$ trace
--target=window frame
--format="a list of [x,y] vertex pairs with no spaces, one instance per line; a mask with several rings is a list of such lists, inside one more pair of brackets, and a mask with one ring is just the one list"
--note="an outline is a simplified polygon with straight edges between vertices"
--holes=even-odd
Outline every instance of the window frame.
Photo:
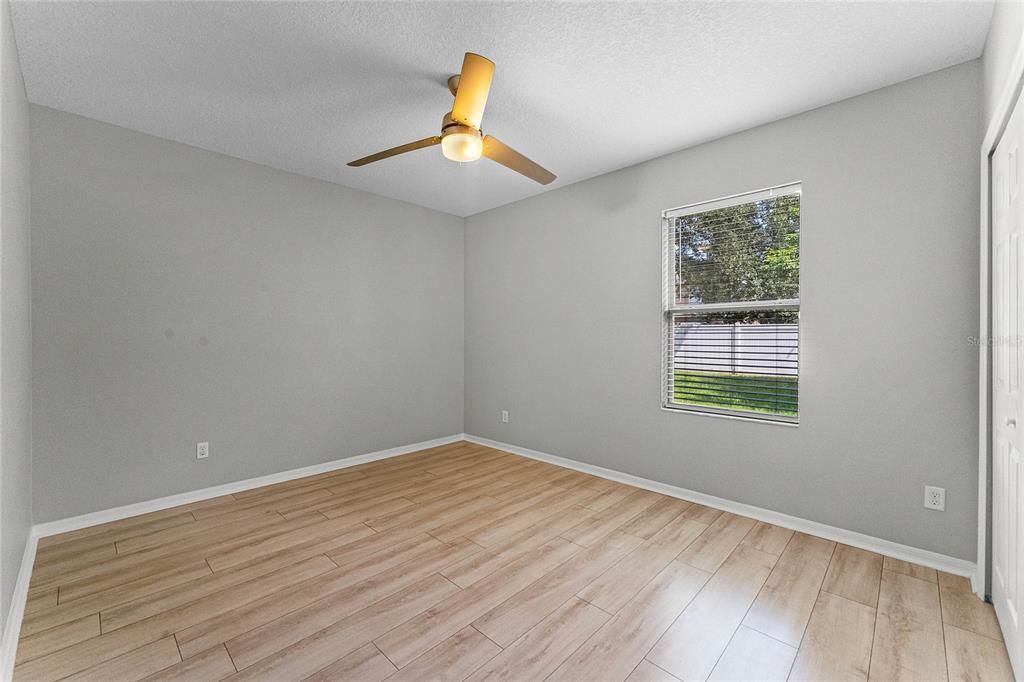
[[[677,315],[684,314],[763,310],[797,312],[797,346],[798,350],[797,383],[799,387],[801,375],[799,363],[801,316],[800,298],[699,304],[676,304],[674,243],[670,227],[672,219],[786,195],[800,194],[802,207],[802,182],[794,181],[757,190],[743,192],[663,210],[661,214],[662,254],[662,352],[661,408],[669,412],[693,414],[788,426],[798,426],[800,422],[799,406],[796,417],[745,410],[673,402],[670,398],[675,388],[674,319]],[[803,221],[801,213],[799,244],[797,248],[798,256],[802,254]],[[799,270],[802,275],[802,265]]]

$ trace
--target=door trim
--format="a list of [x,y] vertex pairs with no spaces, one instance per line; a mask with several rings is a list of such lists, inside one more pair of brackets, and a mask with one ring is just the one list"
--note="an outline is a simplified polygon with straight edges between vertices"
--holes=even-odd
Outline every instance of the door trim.
[[980,248],[979,370],[978,527],[977,568],[972,583],[976,594],[984,600],[991,596],[990,552],[991,548],[991,422],[991,398],[992,382],[989,346],[991,331],[991,188],[991,157],[1000,140],[1024,85],[1024,40],[1018,46],[1001,90],[1000,96],[989,120],[980,150],[981,199],[980,204]]

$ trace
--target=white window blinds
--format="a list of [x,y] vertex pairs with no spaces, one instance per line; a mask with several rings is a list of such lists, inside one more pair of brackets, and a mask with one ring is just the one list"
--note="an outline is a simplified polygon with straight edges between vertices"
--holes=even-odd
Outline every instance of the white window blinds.
[[664,323],[666,340],[663,405],[669,408],[737,415],[795,423],[798,417],[800,283],[799,279],[800,185],[792,184],[671,210],[663,212],[665,255]]

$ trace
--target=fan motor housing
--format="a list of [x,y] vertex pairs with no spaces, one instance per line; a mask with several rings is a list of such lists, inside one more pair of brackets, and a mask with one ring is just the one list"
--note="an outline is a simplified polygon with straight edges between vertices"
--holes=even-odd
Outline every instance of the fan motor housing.
[[478,137],[482,136],[481,131],[475,128],[459,123],[453,119],[450,112],[443,117],[441,135],[442,138],[450,134],[458,133],[474,135]]

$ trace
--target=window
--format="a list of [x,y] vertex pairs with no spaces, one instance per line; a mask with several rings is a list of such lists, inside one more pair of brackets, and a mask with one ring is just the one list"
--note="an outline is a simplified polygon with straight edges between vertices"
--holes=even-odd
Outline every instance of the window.
[[663,215],[665,265],[664,322],[666,342],[663,401],[665,408],[742,416],[789,423],[798,422],[800,184],[792,184],[665,211]]

